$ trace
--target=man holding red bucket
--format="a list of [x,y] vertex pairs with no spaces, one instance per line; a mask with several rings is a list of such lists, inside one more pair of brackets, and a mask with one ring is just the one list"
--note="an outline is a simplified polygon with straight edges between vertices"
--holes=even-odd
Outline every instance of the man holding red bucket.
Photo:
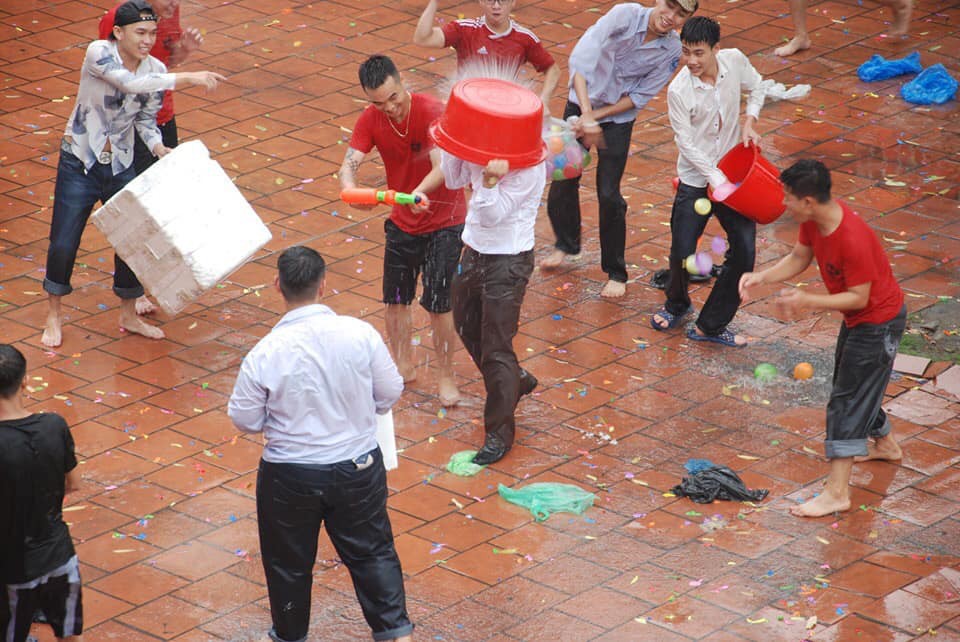
[[[602,297],[615,298],[624,296],[628,279],[625,258],[627,204],[620,192],[620,184],[627,160],[633,126],[637,112],[666,85],[678,65],[681,47],[675,30],[698,9],[698,0],[657,0],[652,8],[629,2],[617,5],[586,31],[571,53],[569,61],[571,87],[563,118],[579,117],[579,130],[584,147],[598,146],[596,178],[602,269],[609,278],[600,293]],[[540,262],[543,268],[558,268],[567,256],[579,254],[581,244],[580,181],[578,177],[552,181],[548,197],[548,213],[556,238],[554,251]]]
[[[686,259],[694,254],[711,212],[707,188],[730,187],[728,177],[716,165],[727,151],[737,145],[757,144],[760,137],[753,128],[764,100],[760,75],[739,49],[719,49],[720,26],[714,19],[694,16],[684,24],[680,37],[686,64],[670,84],[668,90],[668,111],[679,153],[677,165],[679,180],[671,216],[670,274],[666,289],[666,303],[651,318],[651,326],[659,331],[675,328],[693,311],[688,291],[689,274],[685,266]],[[717,279],[695,325],[686,333],[690,339],[737,347],[746,345],[746,338],[736,334],[727,327],[739,307],[738,283],[741,275],[754,268],[756,223],[721,202],[713,202],[712,211],[726,232],[729,244],[726,266]],[[750,91],[742,131],[739,118],[742,89]]]
[[486,393],[484,412],[485,442],[472,461],[484,466],[502,459],[511,448],[515,437],[515,409],[520,398],[534,390],[538,380],[520,367],[513,347],[526,286],[534,266],[534,230],[542,192],[546,181],[546,147],[541,136],[543,106],[541,100],[529,90],[499,79],[471,78],[455,84],[443,116],[431,127],[430,134],[442,150],[441,165],[448,189],[457,189],[470,185],[472,189],[462,238],[464,245],[460,265],[451,287],[455,328],[482,375]]

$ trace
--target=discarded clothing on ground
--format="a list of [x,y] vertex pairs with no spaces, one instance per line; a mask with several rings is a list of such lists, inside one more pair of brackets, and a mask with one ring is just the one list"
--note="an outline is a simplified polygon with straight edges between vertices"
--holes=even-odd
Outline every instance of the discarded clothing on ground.
[[857,75],[863,82],[870,82],[884,80],[901,75],[921,73],[920,52],[916,51],[903,58],[888,60],[878,54],[874,54],[858,68]]
[[697,459],[690,459],[686,465],[686,470],[690,473],[690,477],[684,477],[680,485],[675,486],[670,492],[681,497],[688,497],[696,503],[710,503],[717,499],[732,501],[761,501],[768,495],[769,491],[765,489],[750,490],[734,471],[725,466],[715,464],[709,460]]

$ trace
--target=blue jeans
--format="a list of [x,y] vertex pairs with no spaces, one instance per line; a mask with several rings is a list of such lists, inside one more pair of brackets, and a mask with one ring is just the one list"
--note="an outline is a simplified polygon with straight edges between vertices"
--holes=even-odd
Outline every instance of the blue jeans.
[[[55,296],[65,296],[73,291],[70,281],[83,231],[97,201],[104,203],[136,176],[133,166],[114,176],[110,164],[95,163],[89,171],[85,170],[83,163],[66,148],[61,147],[55,186],[54,202],[46,266],[46,276],[43,283],[44,290]],[[134,299],[144,294],[144,289],[128,265],[115,255],[113,292],[122,299]]]

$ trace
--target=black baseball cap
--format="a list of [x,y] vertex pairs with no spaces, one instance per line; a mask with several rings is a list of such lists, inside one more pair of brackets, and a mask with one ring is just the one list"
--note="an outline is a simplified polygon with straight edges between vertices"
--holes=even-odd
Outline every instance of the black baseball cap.
[[156,22],[158,19],[151,6],[146,0],[129,0],[117,8],[114,17],[114,26],[121,27],[143,21],[152,21]]

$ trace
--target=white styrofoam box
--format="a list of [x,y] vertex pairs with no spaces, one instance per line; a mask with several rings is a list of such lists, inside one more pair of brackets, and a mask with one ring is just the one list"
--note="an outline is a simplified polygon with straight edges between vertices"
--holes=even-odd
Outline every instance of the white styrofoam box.
[[392,470],[398,468],[398,456],[395,436],[393,414],[391,409],[388,413],[376,415],[376,436],[383,458],[383,462],[386,470]]
[[183,143],[129,183],[93,215],[93,222],[105,235],[117,253],[130,267],[164,311],[174,314],[235,271],[271,239],[271,233],[218,163],[212,159],[203,143],[195,140]]

